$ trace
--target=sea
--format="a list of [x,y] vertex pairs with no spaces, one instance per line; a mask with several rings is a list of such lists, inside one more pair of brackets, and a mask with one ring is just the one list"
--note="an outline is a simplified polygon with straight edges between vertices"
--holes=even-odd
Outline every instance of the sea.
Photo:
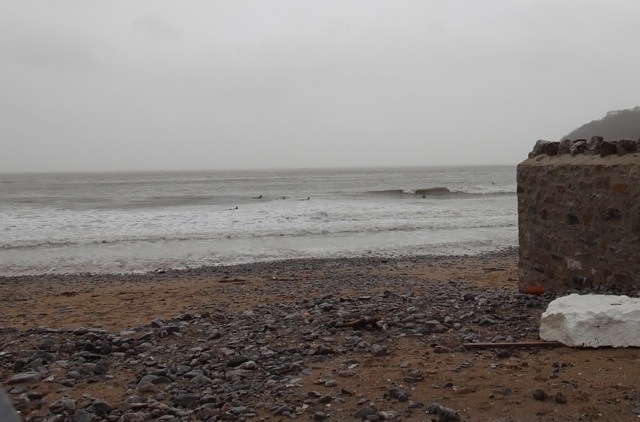
[[131,273],[300,258],[336,258],[341,257],[475,254],[517,246],[516,166],[462,167],[354,168],[222,171],[0,174],[0,276],[61,273]]

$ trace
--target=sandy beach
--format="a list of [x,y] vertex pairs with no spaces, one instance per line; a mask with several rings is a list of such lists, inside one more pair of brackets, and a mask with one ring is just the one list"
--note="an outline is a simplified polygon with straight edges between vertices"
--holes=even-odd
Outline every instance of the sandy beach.
[[[147,420],[387,420],[544,421],[637,420],[640,409],[640,353],[635,349],[574,349],[566,347],[522,347],[518,344],[537,340],[539,317],[552,297],[521,295],[517,290],[517,253],[516,249],[477,256],[300,260],[141,274],[115,275],[81,274],[0,278],[0,381],[25,420],[122,421]],[[477,342],[513,342],[513,347],[464,347]]]

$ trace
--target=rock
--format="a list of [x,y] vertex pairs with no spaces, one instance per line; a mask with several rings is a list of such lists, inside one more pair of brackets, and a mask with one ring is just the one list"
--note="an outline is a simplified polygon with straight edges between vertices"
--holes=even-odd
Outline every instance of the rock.
[[237,367],[246,362],[250,361],[250,358],[249,358],[245,356],[237,356],[239,357],[234,357],[227,361],[227,366],[230,367]]
[[409,396],[407,392],[404,390],[400,388],[396,387],[390,387],[385,394],[385,398],[397,399],[400,402],[404,402],[408,401]]
[[559,404],[563,404],[567,403],[567,399],[566,398],[562,392],[557,392],[554,397],[554,401]]
[[587,149],[590,153],[595,154],[596,154],[600,153],[603,141],[603,138],[600,136],[592,136],[587,143]]
[[434,348],[433,352],[437,354],[450,353],[451,351],[451,349],[447,347],[439,345],[436,345]]
[[13,376],[6,382],[10,385],[22,383],[36,382],[40,380],[41,376],[40,373],[33,371],[28,372],[20,373]]
[[97,413],[104,414],[111,412],[114,408],[111,406],[106,402],[102,400],[95,400],[92,405],[94,409],[95,409]]
[[374,415],[377,413],[376,410],[370,407],[364,407],[358,411],[354,416],[355,419],[364,420],[366,420],[370,415]]
[[173,399],[173,401],[176,406],[187,407],[191,406],[193,404],[198,401],[199,397],[199,396],[192,394],[180,394]]
[[319,398],[318,398],[317,402],[323,404],[331,403],[333,401],[333,397],[329,395],[325,395],[327,396],[322,396]]
[[640,347],[640,299],[625,296],[605,295],[584,295],[572,294],[557,299],[551,302],[546,311],[542,314],[540,326],[540,336],[543,340],[552,341],[558,341],[568,346],[591,347],[609,346],[614,347]]
[[146,416],[147,415],[141,412],[137,412],[135,413],[128,413],[123,415],[119,422],[142,422],[146,420],[147,420]]
[[392,420],[397,418],[398,416],[398,412],[397,412],[389,410],[387,411],[381,411],[376,414],[383,420]]
[[50,404],[49,408],[50,412],[56,414],[60,414],[66,411],[69,412],[76,410],[76,401],[67,397],[63,397]]
[[628,139],[622,139],[618,141],[618,150],[622,149],[625,153],[634,153],[638,150],[636,141]]
[[371,347],[371,352],[372,356],[376,357],[380,357],[385,356],[388,354],[388,350],[386,346],[381,345],[377,344],[373,344]]
[[570,147],[570,153],[573,155],[584,153],[586,150],[586,140],[584,139],[577,139]]
[[92,418],[91,414],[85,410],[81,409],[75,411],[72,418],[71,417],[71,422],[91,422]]
[[294,413],[294,409],[287,405],[283,405],[276,408],[273,412],[273,416],[289,415],[293,413]]
[[498,321],[494,316],[488,315],[484,315],[479,318],[478,317],[477,323],[482,326],[494,325],[498,323]]
[[544,153],[546,145],[550,142],[549,141],[543,140],[538,140],[534,146],[533,150],[529,153],[529,158],[531,158],[535,157]]
[[554,156],[558,155],[560,143],[558,142],[548,142],[544,147],[544,153],[549,156]]
[[316,355],[327,355],[335,353],[333,349],[330,345],[326,344],[320,344],[314,353]]
[[605,141],[601,143],[600,154],[601,157],[605,157],[610,155],[617,154],[617,143]]
[[81,336],[87,333],[88,331],[88,329],[84,327],[81,326],[74,330],[73,333],[74,335]]
[[569,139],[563,139],[565,140],[560,141],[558,153],[558,155],[569,154],[570,152],[570,148],[573,142]]
[[543,390],[541,389],[537,389],[532,392],[532,397],[536,400],[540,401],[544,401],[548,399],[549,397],[547,393]]
[[352,377],[356,375],[356,371],[349,369],[345,369],[337,372],[337,374],[341,377]]
[[150,384],[155,384],[155,382],[159,377],[155,375],[144,375],[140,380],[137,385],[138,387],[142,387],[143,385]]
[[439,322],[440,321],[434,320],[429,320],[424,323],[425,327],[426,328],[432,333],[439,333],[443,332],[447,330],[448,329]]
[[234,415],[240,415],[246,413],[247,413],[248,409],[247,406],[236,406],[229,409],[229,413],[233,414]]
[[426,413],[431,414],[438,414],[438,422],[455,422],[462,420],[459,414],[456,410],[446,407],[434,402],[426,408]]
[[243,363],[238,366],[239,369],[250,370],[254,370],[258,368],[257,362],[250,360]]

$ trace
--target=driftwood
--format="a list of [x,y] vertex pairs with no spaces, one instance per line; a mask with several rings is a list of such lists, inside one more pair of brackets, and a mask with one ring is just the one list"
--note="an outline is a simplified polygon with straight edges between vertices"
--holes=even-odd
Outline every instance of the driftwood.
[[564,345],[560,342],[554,341],[526,341],[524,342],[511,342],[489,343],[463,343],[464,347],[472,349],[475,348],[479,349],[494,348],[525,348],[548,347],[559,347]]

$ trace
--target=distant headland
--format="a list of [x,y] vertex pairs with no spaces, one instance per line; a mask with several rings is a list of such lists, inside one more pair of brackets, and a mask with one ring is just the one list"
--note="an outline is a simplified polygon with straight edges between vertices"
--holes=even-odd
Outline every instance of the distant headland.
[[605,140],[610,140],[631,139],[635,140],[640,139],[640,105],[630,109],[610,111],[602,118],[598,120],[594,120],[579,127],[560,139],[560,140],[569,139],[589,139],[593,136],[601,136]]

